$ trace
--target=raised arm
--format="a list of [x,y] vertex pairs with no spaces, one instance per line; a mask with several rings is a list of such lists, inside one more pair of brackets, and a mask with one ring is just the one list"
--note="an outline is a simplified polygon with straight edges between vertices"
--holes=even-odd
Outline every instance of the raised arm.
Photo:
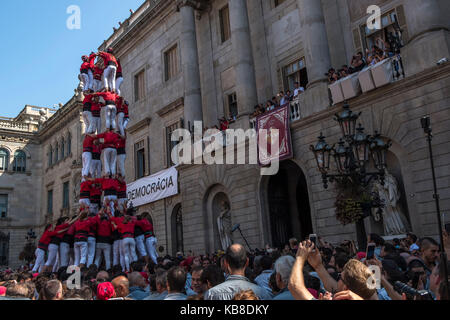
[[308,259],[308,255],[310,254],[313,249],[314,245],[309,242],[299,243],[296,259],[296,261],[293,267],[288,287],[293,297],[297,300],[313,300],[314,296],[308,290],[305,285],[303,273],[303,268],[305,263]]
[[322,259],[319,250],[315,250],[315,252],[312,252],[308,257],[308,263],[312,266],[319,276],[326,290],[332,293],[337,291],[337,284],[336,280],[334,280],[325,268],[322,262]]

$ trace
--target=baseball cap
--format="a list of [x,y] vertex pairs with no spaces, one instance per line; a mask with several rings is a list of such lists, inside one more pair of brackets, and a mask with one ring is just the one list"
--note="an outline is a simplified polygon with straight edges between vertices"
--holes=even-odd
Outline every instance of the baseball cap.
[[97,287],[97,300],[101,300],[105,301],[110,299],[114,297],[115,293],[114,287],[113,287],[112,283],[108,282],[103,282],[105,283],[100,283]]
[[420,247],[416,244],[412,244],[409,249],[411,253],[412,252],[420,249]]
[[6,294],[7,288],[3,286],[0,286],[0,296],[2,296]]

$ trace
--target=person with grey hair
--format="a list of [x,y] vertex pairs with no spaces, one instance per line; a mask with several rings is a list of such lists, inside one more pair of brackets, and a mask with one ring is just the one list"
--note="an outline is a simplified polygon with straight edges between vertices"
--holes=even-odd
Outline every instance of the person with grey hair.
[[291,275],[292,269],[295,263],[295,259],[289,255],[280,257],[275,263],[276,281],[278,288],[282,291],[276,296],[275,296],[273,300],[295,300],[288,288],[289,280]]
[[129,293],[128,298],[132,298],[134,300],[144,300],[149,294],[150,293],[144,289],[147,285],[145,279],[140,272],[133,272],[128,275],[129,283],[130,288],[129,289],[130,295]]
[[165,271],[159,271],[155,274],[150,276],[150,285],[151,291],[150,295],[146,298],[143,300],[164,300],[168,294],[167,289],[167,272]]

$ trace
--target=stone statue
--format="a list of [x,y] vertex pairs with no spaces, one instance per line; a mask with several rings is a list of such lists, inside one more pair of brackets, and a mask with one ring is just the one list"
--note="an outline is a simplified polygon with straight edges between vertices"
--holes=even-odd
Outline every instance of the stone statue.
[[76,89],[74,90],[76,99],[81,102],[82,101],[84,100],[83,90],[84,86],[83,77],[82,79],[81,75],[78,75],[79,83]]
[[221,204],[222,208],[222,210],[218,218],[217,217],[218,230],[222,247],[222,248],[225,252],[227,248],[232,245],[231,236],[231,228],[232,230],[231,222],[230,207],[229,203],[224,200]]
[[[405,216],[402,212],[399,201],[401,196],[397,181],[395,177],[387,172],[386,171],[385,179],[385,183],[383,187],[379,182],[374,184],[374,192],[377,192],[381,200],[384,202],[385,206],[383,210],[383,216],[384,234],[387,236],[404,234],[408,232],[408,222]],[[377,208],[374,208],[374,217],[376,214]]]
[[48,119],[46,115],[46,113],[43,109],[39,110],[40,117],[39,118],[38,123],[40,129],[43,125]]

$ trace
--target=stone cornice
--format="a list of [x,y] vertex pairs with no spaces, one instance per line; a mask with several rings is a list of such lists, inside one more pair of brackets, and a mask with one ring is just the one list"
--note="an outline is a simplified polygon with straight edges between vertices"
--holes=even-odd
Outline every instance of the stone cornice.
[[176,0],[177,10],[178,10],[182,7],[186,6],[190,6],[196,10],[204,10],[208,9],[210,5],[208,0]]
[[174,111],[184,104],[184,97],[181,97],[179,98],[173,102],[157,111],[156,113],[161,117],[165,116],[165,115]]
[[144,127],[149,125],[151,121],[151,118],[149,117],[147,117],[137,123],[131,127],[127,128],[126,131],[128,133],[133,134]]

